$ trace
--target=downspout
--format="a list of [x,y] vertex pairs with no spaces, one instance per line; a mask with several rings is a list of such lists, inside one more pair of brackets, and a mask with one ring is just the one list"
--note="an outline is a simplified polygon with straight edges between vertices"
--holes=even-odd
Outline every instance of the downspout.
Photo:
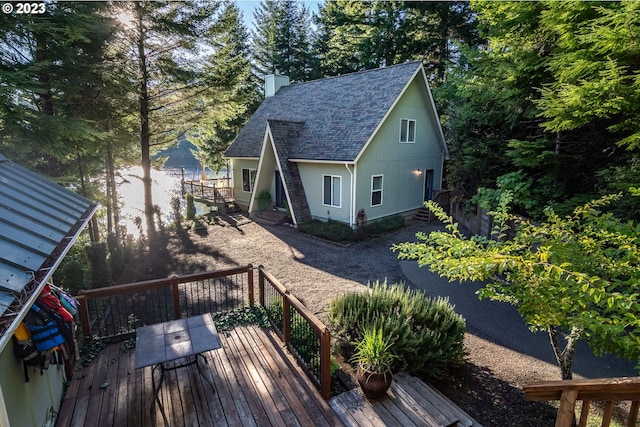
[[354,190],[355,182],[354,178],[355,166],[354,164],[354,172],[349,169],[348,163],[345,163],[345,166],[350,176],[350,205],[349,220],[349,224],[352,229],[354,225],[355,211],[355,203],[354,196],[355,192]]

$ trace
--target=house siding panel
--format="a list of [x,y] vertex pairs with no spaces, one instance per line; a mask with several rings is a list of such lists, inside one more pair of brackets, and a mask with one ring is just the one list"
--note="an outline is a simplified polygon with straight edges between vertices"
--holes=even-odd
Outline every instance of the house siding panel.
[[40,375],[40,370],[29,367],[29,382],[25,383],[22,363],[14,357],[12,345],[8,345],[0,353],[0,386],[7,410],[10,426],[29,426],[38,427],[42,425],[46,419],[50,408],[58,413],[62,401],[64,380],[63,365],[52,365]]
[[[435,116],[426,108],[430,103],[422,75],[418,75],[407,89],[358,161],[356,210],[364,208],[370,220],[418,208],[423,206],[425,170],[434,170],[434,189],[441,189],[444,148],[439,142],[439,131]],[[371,207],[371,175],[384,175],[383,205]],[[402,119],[416,119],[416,143],[400,143],[400,124]],[[415,173],[419,168],[423,172],[419,174]]]
[[234,197],[235,201],[242,209],[247,210],[251,199],[251,193],[243,191],[242,185],[243,181],[242,173],[242,169],[257,169],[258,164],[258,160],[252,159],[231,159],[232,171],[232,177]]
[[[304,187],[312,217],[324,221],[331,219],[349,223],[350,195],[350,176],[344,165],[336,164],[306,163],[298,163],[298,167],[301,179]],[[341,176],[341,195],[340,208],[323,205],[323,175]]]

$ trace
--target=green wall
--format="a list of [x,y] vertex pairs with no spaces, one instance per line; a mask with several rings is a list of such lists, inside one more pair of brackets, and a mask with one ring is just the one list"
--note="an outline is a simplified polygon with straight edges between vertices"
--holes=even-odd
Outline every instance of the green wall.
[[[356,211],[364,207],[369,220],[422,207],[424,199],[425,170],[434,170],[433,188],[437,190],[441,189],[444,149],[440,141],[439,131],[435,115],[425,108],[431,105],[422,75],[420,73],[406,90],[357,163]],[[400,119],[416,119],[416,143],[400,143]],[[371,180],[373,175],[383,175],[383,205],[371,207]]]
[[258,159],[240,159],[236,158],[232,159],[231,158],[233,187],[235,202],[245,210],[247,210],[251,199],[251,193],[243,191],[242,182],[242,169],[246,168],[251,169],[257,169],[258,163]]
[[[311,213],[313,218],[325,221],[330,219],[349,223],[350,195],[350,175],[344,164],[305,163],[299,162],[298,167]],[[323,175],[332,175],[341,177],[341,203],[340,207],[327,206],[323,204]],[[352,164],[349,168],[353,169]]]
[[50,365],[48,369],[43,371],[43,375],[39,374],[41,370],[28,367],[29,382],[25,382],[22,362],[16,359],[13,353],[12,342],[0,352],[0,387],[8,417],[11,427],[40,427],[46,423],[48,414],[53,410],[58,413],[63,395],[64,373],[64,367],[60,365]]

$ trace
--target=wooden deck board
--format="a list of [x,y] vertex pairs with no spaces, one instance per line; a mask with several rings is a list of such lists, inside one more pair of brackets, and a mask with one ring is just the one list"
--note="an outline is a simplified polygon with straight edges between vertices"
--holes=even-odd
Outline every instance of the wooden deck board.
[[437,420],[440,410],[456,414],[460,419],[458,426],[468,426],[470,418],[448,401],[444,403],[437,399],[446,399],[415,378],[402,374],[397,375],[388,397],[373,402],[366,399],[358,389],[343,393],[327,401],[323,400],[315,386],[284,348],[273,332],[253,326],[247,326],[220,333],[222,348],[205,353],[206,362],[201,358],[193,365],[165,372],[162,384],[156,395],[153,391],[152,372],[157,388],[162,373],[149,367],[133,370],[134,352],[122,350],[117,342],[102,351],[90,365],[75,372],[64,398],[56,425],[60,427],[93,425],[97,427],[180,426],[300,426],[325,426],[440,425],[436,423],[427,423],[426,419]]
[[[291,361],[287,362],[278,359],[289,356],[280,348],[275,348],[266,331],[254,326],[235,328],[227,334],[220,333],[223,348],[205,353],[206,363],[199,357],[198,362],[201,372],[196,365],[166,371],[157,397],[161,402],[162,410],[154,400],[151,367],[133,370],[134,352],[121,350],[119,343],[108,345],[90,365],[74,372],[68,394],[64,397],[57,423],[58,427],[75,426],[173,426],[214,425],[219,426],[312,425],[341,425],[326,420],[338,420],[337,416],[308,381],[303,371]],[[157,369],[153,372],[157,387],[161,372]],[[162,412],[166,415],[167,423],[163,417]]]

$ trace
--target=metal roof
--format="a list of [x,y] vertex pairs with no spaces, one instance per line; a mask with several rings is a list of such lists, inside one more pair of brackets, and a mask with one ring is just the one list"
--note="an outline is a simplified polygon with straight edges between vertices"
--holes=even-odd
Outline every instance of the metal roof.
[[51,276],[97,208],[97,204],[16,164],[0,154],[0,352],[17,325]]

